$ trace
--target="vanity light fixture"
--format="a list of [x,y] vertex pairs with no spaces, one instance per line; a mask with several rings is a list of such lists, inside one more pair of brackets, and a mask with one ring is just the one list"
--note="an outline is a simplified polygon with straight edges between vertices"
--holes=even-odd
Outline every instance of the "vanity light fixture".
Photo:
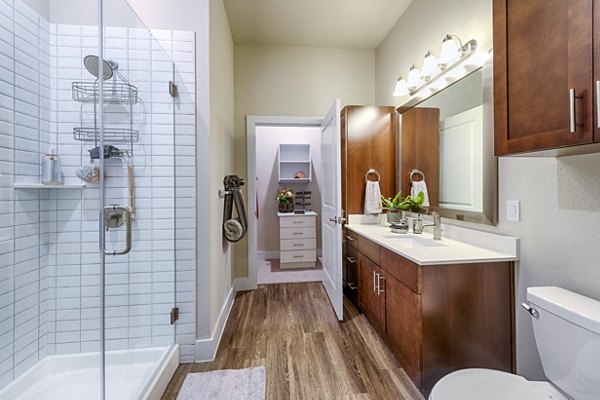
[[[476,53],[477,49],[477,41],[473,39],[463,44],[461,40],[456,35],[448,34],[443,39],[439,60],[430,50],[424,57],[422,74],[414,63],[410,68],[406,82],[401,78],[398,79],[393,95],[399,97],[414,96],[419,90],[427,88],[431,91],[436,91],[452,82],[456,80],[458,76],[464,76],[462,69],[474,70],[473,66],[480,67],[487,57],[484,55]],[[404,83],[407,87],[408,93],[404,90]]]
[[393,96],[398,97],[409,95],[409,91],[407,83],[402,77],[398,77],[393,95]]
[[424,82],[430,81],[431,77],[435,76],[441,72],[441,70],[438,66],[436,56],[430,51],[428,51],[424,58],[422,72],[421,77]]
[[443,70],[457,61],[461,57],[462,51],[462,41],[457,36],[448,34],[443,39],[441,48],[439,64],[438,63],[439,68]]
[[414,91],[423,83],[419,69],[413,64],[410,68],[409,71],[407,81],[409,92],[413,92]]

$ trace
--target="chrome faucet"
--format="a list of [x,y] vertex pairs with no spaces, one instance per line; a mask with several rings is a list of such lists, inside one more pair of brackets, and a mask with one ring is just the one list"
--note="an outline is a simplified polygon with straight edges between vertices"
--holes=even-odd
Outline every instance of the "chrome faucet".
[[441,240],[441,218],[438,212],[432,212],[433,224],[426,224],[425,226],[420,218],[413,220],[413,232],[416,234],[420,234],[423,232],[423,228],[431,226],[433,227],[434,240]]

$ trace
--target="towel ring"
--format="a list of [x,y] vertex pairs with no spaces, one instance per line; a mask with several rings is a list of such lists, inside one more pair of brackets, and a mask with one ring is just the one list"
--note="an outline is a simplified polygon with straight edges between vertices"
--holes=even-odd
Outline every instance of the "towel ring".
[[425,180],[425,176],[423,172],[417,169],[413,169],[409,174],[409,176],[411,183],[415,182],[413,178],[414,175],[419,175],[421,176],[421,180],[423,181]]
[[366,174],[365,177],[365,181],[369,181],[368,176],[371,174],[375,174],[377,177],[377,182],[381,181],[380,180],[380,174],[374,169],[369,169]]

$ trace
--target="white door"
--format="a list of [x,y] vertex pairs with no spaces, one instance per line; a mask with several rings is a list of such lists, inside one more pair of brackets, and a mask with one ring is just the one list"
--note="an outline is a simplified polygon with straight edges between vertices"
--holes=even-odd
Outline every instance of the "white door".
[[321,156],[322,174],[320,188],[321,188],[322,214],[322,258],[324,274],[323,282],[332,305],[339,320],[343,320],[342,251],[341,169],[340,99],[336,99],[335,103],[325,117],[321,126],[322,133]]

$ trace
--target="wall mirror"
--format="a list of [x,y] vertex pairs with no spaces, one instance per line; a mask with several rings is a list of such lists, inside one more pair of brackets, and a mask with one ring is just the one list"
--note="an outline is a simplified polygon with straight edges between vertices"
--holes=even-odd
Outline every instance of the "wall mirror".
[[398,150],[399,168],[398,188],[404,196],[410,193],[415,181],[425,179],[430,202],[429,211],[437,211],[444,217],[465,221],[493,225],[497,225],[497,160],[493,151],[492,78],[491,60],[481,68],[477,69],[443,89],[415,98],[398,108],[400,115],[400,130]]

